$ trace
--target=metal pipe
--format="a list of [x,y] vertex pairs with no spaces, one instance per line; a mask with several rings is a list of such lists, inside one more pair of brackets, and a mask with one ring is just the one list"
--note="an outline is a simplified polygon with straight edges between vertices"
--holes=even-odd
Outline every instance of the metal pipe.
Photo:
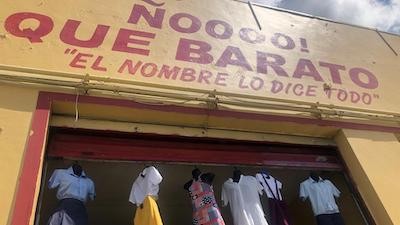
[[[70,73],[55,71],[50,71],[21,67],[15,67],[0,64],[0,74],[8,74],[16,76],[24,75],[30,77],[34,74],[47,76],[61,78],[67,78],[78,79],[83,82],[89,83],[91,81],[97,81],[101,83],[114,83],[118,85],[132,85],[140,87],[144,87],[155,88],[168,91],[179,91],[200,94],[208,94],[213,93],[219,96],[223,96],[231,98],[239,98],[236,100],[242,100],[248,101],[249,99],[254,100],[266,101],[299,105],[317,108],[324,107],[330,109],[369,113],[378,114],[400,117],[400,113],[393,112],[389,112],[367,109],[333,105],[334,104],[313,103],[304,101],[284,99],[252,95],[211,90],[198,89],[192,88],[150,83],[144,82],[113,78],[107,77],[93,76],[82,74]],[[168,92],[162,91],[163,95],[164,95]]]
[[259,29],[261,30],[262,28],[260,23],[255,12],[253,8],[252,3],[251,1],[248,1],[248,5],[256,22]]
[[[0,81],[6,81],[16,83],[22,83],[43,84],[53,86],[59,86],[77,89],[94,90],[108,91],[114,93],[123,93],[156,97],[185,100],[186,102],[191,101],[198,101],[207,103],[214,102],[218,105],[222,105],[253,108],[255,109],[278,110],[283,110],[307,113],[314,117],[321,118],[324,116],[330,117],[328,116],[355,118],[373,121],[400,122],[400,117],[385,113],[386,116],[349,111],[338,111],[330,107],[326,108],[320,105],[316,104],[315,107],[310,107],[304,106],[304,107],[285,104],[281,104],[266,102],[258,102],[247,99],[245,100],[241,100],[226,98],[226,96],[220,96],[216,95],[215,97],[192,95],[181,93],[171,93],[137,88],[125,87],[114,85],[85,83],[81,81],[64,81],[49,79],[8,75],[0,75]],[[180,104],[170,100],[170,104]]]

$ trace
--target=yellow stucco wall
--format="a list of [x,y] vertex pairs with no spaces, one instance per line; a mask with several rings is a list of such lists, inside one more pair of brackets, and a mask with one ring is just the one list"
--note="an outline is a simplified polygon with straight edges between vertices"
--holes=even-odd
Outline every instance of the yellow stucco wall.
[[9,224],[11,219],[12,207],[16,190],[22,161],[27,138],[28,136],[33,112],[36,106],[38,92],[36,90],[24,88],[0,85],[0,160],[0,178],[1,182],[0,189],[0,224]]
[[[338,106],[379,110],[389,112],[400,112],[400,105],[398,99],[393,97],[398,90],[399,77],[395,75],[400,69],[399,59],[376,31],[270,9],[253,5],[254,13],[261,25],[261,30],[257,24],[247,1],[212,0],[159,1],[162,6],[155,7],[138,0],[120,0],[116,5],[114,1],[98,0],[86,0],[82,1],[66,0],[61,7],[57,1],[26,0],[5,0],[1,2],[8,7],[0,7],[0,52],[0,69],[15,75],[14,70],[25,71],[21,67],[40,70],[30,75],[34,77],[56,71],[64,73],[51,73],[52,79],[63,80],[66,75],[82,78],[89,73],[91,80],[100,79],[99,87],[112,82],[119,84],[130,83],[200,92],[216,90],[229,96],[272,98],[276,100],[300,100],[309,103],[331,104]],[[96,34],[95,39],[105,40],[100,43],[96,42],[86,45],[69,40],[74,35],[71,20],[81,23],[75,36],[85,42],[92,36],[97,25],[107,26],[109,30],[104,35]],[[149,18],[161,11],[164,16],[158,16],[159,25],[152,27],[142,16],[135,22],[130,22],[131,13],[143,7]],[[147,32],[145,36],[132,35],[132,39],[137,38],[143,44],[129,43],[129,47],[144,50],[146,53],[127,50],[120,32],[122,28],[124,32]],[[395,35],[384,35],[387,40],[397,51],[400,38]],[[182,31],[171,24],[176,23],[184,27],[200,26],[192,31]],[[30,40],[28,33],[30,29],[40,36],[41,40]],[[226,29],[220,24],[214,28],[205,28],[216,20],[228,25]],[[204,59],[195,51],[190,49],[209,49]],[[267,60],[283,67],[278,70],[266,65]],[[167,75],[163,68],[176,69],[176,75]],[[39,26],[49,32],[39,35],[36,30]],[[138,70],[127,69],[129,64],[137,65]],[[46,22],[35,19],[35,15],[47,18]],[[338,67],[336,76],[329,71]],[[190,15],[196,23],[181,15]],[[224,37],[215,38],[226,32],[231,34]],[[202,71],[211,76],[205,80]],[[183,73],[184,68],[192,74]]]
[[[258,99],[257,103],[284,103],[292,109],[279,110],[279,115],[302,117],[319,118],[319,112],[309,111],[309,106],[316,107],[326,103],[329,110],[341,109],[328,119],[342,121],[358,118],[354,123],[399,127],[397,118],[400,111],[398,92],[400,61],[400,36],[385,34],[379,35],[376,31],[270,9],[254,5],[253,10],[263,29],[258,27],[251,10],[246,2],[223,0],[206,0],[166,1],[161,7],[153,7],[139,0],[114,2],[105,0],[63,1],[62,8],[57,1],[21,0],[5,0],[0,8],[0,80],[23,82],[27,78],[34,78],[30,82],[37,84],[56,82],[53,91],[62,92],[66,90],[58,86],[60,82],[67,86],[80,86],[83,78],[90,79],[90,83],[98,88],[101,97],[106,97],[100,90],[109,90],[118,97],[120,88],[125,89],[126,98],[133,99],[133,89],[159,90],[153,87],[163,88],[163,94],[174,93],[178,90],[201,94],[201,99],[216,90],[220,109],[272,115],[271,106],[256,109],[249,106],[227,103],[232,101],[244,103]],[[380,225],[400,224],[400,215],[396,215],[398,208],[400,183],[393,179],[400,168],[399,142],[395,135],[386,133],[343,130],[335,138],[357,185],[373,216]],[[39,91],[25,87],[0,86],[0,181],[0,225],[8,224],[32,116]],[[229,135],[226,130],[232,131],[268,133],[325,138],[333,138],[339,127],[308,124],[272,122],[232,118],[219,119],[203,115],[192,116],[169,113],[170,122],[156,120],[159,111],[142,115],[148,120],[134,120],[136,109],[121,108],[116,111],[104,106],[80,105],[81,115],[89,119],[109,119],[115,122],[159,123],[163,125],[223,129],[224,135]],[[76,35],[78,39],[87,40],[91,36],[96,25],[110,26],[99,46],[89,47],[66,40],[67,35],[62,35],[66,22],[71,20],[81,22]],[[150,51],[146,55],[113,49],[116,44],[121,30],[147,32],[152,38],[142,36],[140,40],[149,44],[135,44],[131,46]],[[136,5],[145,7],[153,15],[156,9],[166,11],[159,28],[152,26],[142,17],[136,22],[129,22],[133,9]],[[38,14],[50,19],[54,26],[46,23],[52,30],[42,36],[42,42],[31,40],[25,31],[38,29],[40,23],[31,17],[19,24],[18,19],[27,12],[30,16]],[[178,57],[179,53],[183,53],[188,40],[196,47],[196,41],[202,41],[204,46],[210,46],[209,54],[214,59],[209,62],[198,63],[195,56]],[[177,31],[171,24],[172,18],[182,13],[189,14],[197,19],[201,25],[199,30],[193,33]],[[214,20],[222,21],[232,27],[232,36],[228,38],[216,38],[208,34],[206,27],[208,22]],[[365,115],[365,111],[356,117],[343,117],[343,111],[378,110],[388,112],[393,123],[373,115]],[[286,76],[265,65],[267,52],[271,61],[280,61]],[[160,72],[163,66],[178,68],[180,72],[170,78]],[[132,73],[124,67],[125,62],[140,62],[140,69]],[[371,97],[371,102],[366,103],[349,97],[351,93]],[[365,71],[370,71],[372,79],[376,77],[376,85],[365,86],[368,76]],[[157,66],[155,73],[145,73],[142,64]],[[340,66],[340,75],[333,75],[327,64]],[[195,71],[194,78],[183,76],[183,68]],[[203,70],[211,74],[210,81],[199,78]],[[259,88],[248,88],[252,80],[263,83]],[[275,81],[282,83],[281,91],[272,92]],[[68,106],[62,115],[74,115],[75,109]],[[262,38],[254,43],[245,40],[242,34],[251,39],[258,35]],[[25,30],[22,38],[14,31],[18,28]],[[53,106],[55,111],[65,108],[63,103]],[[360,68],[364,71],[351,75],[350,70]],[[285,46],[284,36],[295,44]],[[304,88],[301,94],[295,92],[295,86]],[[222,25],[215,28],[215,32],[221,34]],[[300,107],[300,111],[293,111],[293,106]],[[309,73],[314,66],[318,72]],[[189,24],[188,20],[183,20],[185,27]],[[305,91],[308,87],[310,91],[308,97]],[[181,105],[188,106],[189,100]],[[204,107],[203,101],[197,107]],[[246,60],[236,60],[240,56]],[[68,93],[76,93],[69,88]],[[92,96],[95,90],[90,90]]]
[[[395,177],[400,169],[400,144],[397,138],[394,134],[378,132],[349,130],[346,129],[339,132],[335,140],[342,154],[359,191],[378,225],[383,225],[400,224],[400,215],[397,214],[400,197],[397,190],[400,190],[400,181],[391,178]],[[11,213],[23,157],[32,117],[32,113],[36,106],[38,90],[7,85],[0,85],[0,145],[1,149],[0,156],[1,161],[0,166],[0,177],[2,184],[0,187],[1,198],[0,205],[0,224],[10,224],[10,215]],[[33,214],[31,220],[31,225],[33,221]]]
[[396,225],[400,224],[399,204],[400,200],[400,182],[398,178],[398,174],[400,170],[400,143],[394,134],[368,131],[350,130],[341,130],[335,139],[350,171],[352,177],[355,182],[358,189],[371,213],[378,225]]

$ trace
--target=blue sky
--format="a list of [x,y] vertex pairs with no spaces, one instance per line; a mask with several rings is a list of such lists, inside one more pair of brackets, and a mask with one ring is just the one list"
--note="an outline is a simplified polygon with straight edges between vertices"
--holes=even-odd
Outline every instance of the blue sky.
[[251,0],[255,2],[276,7],[297,11],[338,21],[364,26],[374,28],[393,33],[400,34],[400,0]]

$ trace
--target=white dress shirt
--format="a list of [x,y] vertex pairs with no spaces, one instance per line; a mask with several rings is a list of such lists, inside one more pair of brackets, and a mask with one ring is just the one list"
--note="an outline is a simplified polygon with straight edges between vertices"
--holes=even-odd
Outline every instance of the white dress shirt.
[[163,178],[159,172],[155,167],[151,166],[146,168],[138,175],[132,186],[129,198],[129,200],[131,203],[139,205],[142,204],[146,196],[150,195],[151,196],[157,197],[158,195],[159,189],[159,185],[161,182]]
[[315,216],[322,214],[327,214],[340,213],[334,197],[340,197],[340,191],[334,186],[332,182],[328,180],[323,180],[320,176],[318,182],[314,180],[310,176],[310,178],[304,181],[300,185],[300,198],[309,198],[312,206],[313,212]]
[[49,180],[48,185],[49,189],[58,188],[56,196],[59,200],[67,198],[71,198],[79,200],[83,202],[86,202],[88,198],[94,201],[95,194],[95,190],[93,181],[85,175],[85,173],[83,170],[81,176],[78,176],[74,174],[72,167],[67,168],[69,169],[56,169],[53,173]]
[[241,175],[239,182],[234,182],[230,177],[223,185],[222,192],[222,196],[223,206],[225,206],[229,203],[231,211],[233,217],[234,225],[268,225],[268,224],[264,216],[264,213],[260,201],[259,195],[262,195],[263,188],[256,178],[252,176],[245,176]]
[[[267,195],[268,198],[283,200],[282,195],[280,191],[282,188],[282,183],[270,175],[263,174],[261,173],[257,173],[256,176],[257,180],[262,184],[264,190]],[[272,189],[272,193],[271,191]]]

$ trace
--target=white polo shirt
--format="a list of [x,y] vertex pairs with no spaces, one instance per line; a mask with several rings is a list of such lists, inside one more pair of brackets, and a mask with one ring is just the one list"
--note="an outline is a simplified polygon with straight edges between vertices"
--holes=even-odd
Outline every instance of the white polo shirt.
[[340,191],[334,186],[332,182],[328,180],[324,180],[320,177],[318,182],[310,178],[304,181],[300,185],[300,198],[309,198],[315,216],[322,214],[328,214],[339,213],[338,207],[335,201],[335,197],[340,197]]
[[151,196],[157,197],[158,195],[159,189],[159,185],[161,182],[163,178],[159,172],[154,166],[152,166],[145,168],[138,176],[132,186],[129,198],[129,201],[134,204],[138,205],[142,204],[146,196],[150,195]]

